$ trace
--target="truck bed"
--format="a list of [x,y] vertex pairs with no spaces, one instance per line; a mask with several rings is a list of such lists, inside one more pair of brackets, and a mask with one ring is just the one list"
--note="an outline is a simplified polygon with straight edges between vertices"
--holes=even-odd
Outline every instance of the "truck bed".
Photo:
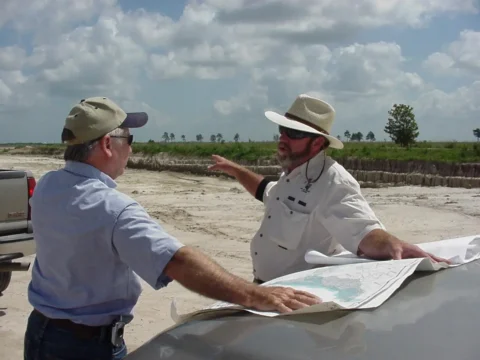
[[27,171],[13,170],[0,170],[0,236],[32,232],[29,218],[29,207],[28,202],[29,198],[28,185],[28,179],[29,175]]
[[36,183],[35,179],[30,171],[18,170],[8,170],[0,169],[0,294],[7,289],[11,280],[12,271],[28,271],[30,264],[29,262],[20,263],[12,261],[23,257],[35,254],[36,250],[31,220],[31,216],[29,200],[33,194]]
[[30,212],[29,199],[33,193],[33,189],[35,185],[35,181],[30,171],[18,170],[10,170],[0,169],[0,255],[11,254],[23,254],[24,257],[35,253],[35,246],[32,227],[30,219]]

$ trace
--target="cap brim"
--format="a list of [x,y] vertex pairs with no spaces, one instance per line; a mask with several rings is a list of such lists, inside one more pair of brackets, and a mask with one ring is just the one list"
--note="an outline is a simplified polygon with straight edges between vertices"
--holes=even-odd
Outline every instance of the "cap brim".
[[307,125],[294,120],[289,119],[282,115],[272,111],[266,111],[265,114],[266,118],[275,123],[282,126],[293,129],[306,132],[322,135],[329,140],[331,148],[342,149],[344,148],[344,144],[337,138],[333,136],[323,133]]
[[135,112],[133,113],[127,113],[127,116],[123,122],[120,127],[123,128],[138,128],[144,126],[148,121],[148,114],[144,112]]

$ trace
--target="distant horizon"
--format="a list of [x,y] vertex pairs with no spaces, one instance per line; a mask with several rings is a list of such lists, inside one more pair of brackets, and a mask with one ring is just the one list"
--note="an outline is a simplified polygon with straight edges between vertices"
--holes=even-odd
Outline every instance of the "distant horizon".
[[[448,140],[441,141],[433,140],[417,140],[416,143],[426,143],[443,144],[454,143],[463,144],[480,143],[479,140],[466,141]],[[0,142],[0,146],[11,145],[66,145],[59,142],[10,142],[12,143],[4,142]],[[181,140],[169,141],[166,142],[162,140],[155,141],[155,143],[174,144],[190,143],[207,144],[221,144],[221,142],[212,142],[209,140],[198,141],[196,140],[187,140],[185,141]],[[375,143],[379,144],[383,143],[394,144],[393,140],[376,140],[372,141],[368,140],[363,140],[359,141],[355,140],[349,141],[341,139],[344,144],[353,143]],[[244,140],[240,140],[236,143],[277,143],[273,140],[250,140],[252,141]],[[149,140],[143,141],[135,141],[135,139],[133,143],[142,144],[148,143]],[[235,143],[235,140],[225,140],[225,143]]]

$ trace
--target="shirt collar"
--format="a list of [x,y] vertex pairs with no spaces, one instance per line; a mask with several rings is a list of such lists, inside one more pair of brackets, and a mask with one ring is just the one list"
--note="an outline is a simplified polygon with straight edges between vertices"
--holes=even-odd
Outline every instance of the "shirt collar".
[[323,162],[326,161],[325,156],[324,150],[322,150],[308,161],[308,160],[299,166],[298,166],[290,172],[291,173],[286,174],[287,178],[293,178],[301,174],[301,173],[305,173],[307,164],[309,161],[309,171],[310,173],[310,169],[315,169],[323,165]]
[[65,170],[87,178],[91,178],[99,180],[111,188],[116,188],[117,184],[112,178],[95,167],[91,165],[84,163],[75,161],[67,160],[64,168]]

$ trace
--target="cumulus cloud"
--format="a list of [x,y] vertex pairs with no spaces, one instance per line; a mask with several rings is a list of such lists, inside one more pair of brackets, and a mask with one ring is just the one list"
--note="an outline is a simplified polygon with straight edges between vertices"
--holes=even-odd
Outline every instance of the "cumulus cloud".
[[94,26],[81,26],[70,32],[59,36],[55,43],[46,44],[34,47],[29,63],[37,70],[36,81],[43,83],[53,95],[63,95],[68,94],[79,98],[88,92],[107,93],[120,98],[133,98],[138,90],[136,84],[140,71],[140,66],[148,60],[146,51],[129,37],[120,33],[118,27],[121,15],[114,16],[101,16]]
[[36,41],[40,43],[50,40],[49,38],[74,27],[84,22],[94,21],[95,17],[114,8],[116,4],[116,0],[84,0],[80,1],[62,0],[2,0],[0,15],[0,28],[11,28],[21,34],[31,33]]
[[480,77],[480,33],[472,30],[464,30],[459,34],[459,38],[455,41],[447,45],[444,52],[436,52],[430,55],[424,62],[424,67],[436,74],[463,75],[472,75]]
[[349,24],[356,28],[367,27],[375,27],[396,24],[414,26],[423,26],[435,16],[448,12],[473,13],[477,11],[475,0],[436,0],[432,1],[400,0],[367,0],[356,3],[354,7],[350,0],[300,0],[294,3],[280,0],[257,1],[247,0],[231,2],[223,2],[216,0],[211,1],[207,0],[206,3],[217,9],[217,18],[219,22],[233,25],[238,23],[258,25],[267,31],[275,30],[269,27],[274,24],[276,30],[282,29],[286,32],[294,33],[298,31],[314,31],[318,29],[339,28]]
[[[436,0],[426,1],[404,0],[364,0],[353,6],[350,0],[299,0],[295,3],[284,0],[189,0],[177,20],[160,11],[140,7],[126,12],[116,0],[87,0],[82,2],[65,0],[3,0],[0,15],[0,30],[16,34],[25,41],[20,44],[6,42],[0,49],[0,112],[26,111],[34,106],[45,109],[45,126],[49,126],[47,117],[58,116],[51,104],[66,104],[60,108],[62,112],[82,97],[105,94],[128,106],[149,110],[158,126],[168,123],[173,127],[176,109],[181,109],[181,116],[191,115],[214,122],[229,121],[237,127],[249,118],[256,127],[265,109],[285,110],[298,93],[317,94],[333,104],[338,110],[337,124],[340,134],[350,124],[368,121],[378,129],[383,127],[388,109],[396,102],[414,103],[422,119],[436,119],[447,122],[446,114],[464,119],[474,118],[478,111],[475,98],[478,94],[480,71],[480,33],[467,29],[458,34],[458,39],[417,62],[423,62],[423,67],[419,67],[403,54],[401,45],[393,40],[383,41],[359,41],[359,35],[365,30],[381,32],[384,27],[419,28],[430,26],[438,16],[478,13],[477,0]],[[180,104],[167,113],[152,94],[158,92],[171,96],[172,102],[181,102],[185,89],[198,89],[201,100],[209,102],[211,112],[198,114],[193,106],[190,111]],[[425,70],[435,75],[467,75],[457,89],[444,90],[431,78],[423,77]],[[162,105],[168,107],[169,100]]]

